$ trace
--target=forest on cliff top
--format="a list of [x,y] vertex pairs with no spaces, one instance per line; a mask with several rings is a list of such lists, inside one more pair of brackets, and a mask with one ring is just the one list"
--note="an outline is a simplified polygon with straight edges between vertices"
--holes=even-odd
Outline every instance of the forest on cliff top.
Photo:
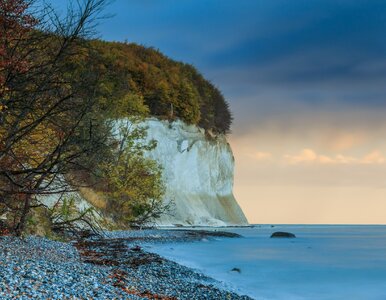
[[125,111],[124,106],[130,102],[144,104],[150,115],[163,119],[173,120],[178,118],[189,124],[195,124],[214,133],[229,133],[232,120],[229,106],[219,89],[201,75],[194,66],[172,60],[157,50],[132,43],[109,42],[98,40],[89,41],[91,50],[94,51],[96,68],[101,75],[100,90],[101,96],[100,100],[101,107],[109,107],[118,113],[115,117],[122,117],[133,112],[129,110]]
[[[27,232],[50,235],[56,232],[72,231],[75,235],[79,228],[90,226],[95,230],[95,207],[105,224],[99,228],[111,225],[123,228],[131,225],[142,224],[157,218],[169,208],[163,197],[165,188],[162,178],[162,171],[157,162],[146,157],[144,153],[156,147],[156,141],[146,141],[146,127],[131,125],[151,116],[171,121],[179,118],[189,124],[195,124],[214,134],[229,132],[232,118],[228,105],[220,91],[203,77],[193,66],[174,61],[154,49],[132,44],[100,41],[93,38],[94,26],[109,1],[103,0],[89,0],[75,1],[77,6],[70,7],[65,15],[58,14],[52,7],[39,1],[27,0],[0,0],[0,232],[9,232],[19,236]],[[93,205],[89,208],[81,209],[77,206],[75,192]]]

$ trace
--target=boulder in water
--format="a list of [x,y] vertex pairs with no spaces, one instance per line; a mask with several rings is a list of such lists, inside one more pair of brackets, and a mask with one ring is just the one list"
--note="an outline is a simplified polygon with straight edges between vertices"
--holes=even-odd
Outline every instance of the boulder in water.
[[274,232],[271,236],[271,238],[295,238],[297,237],[293,234],[288,232]]

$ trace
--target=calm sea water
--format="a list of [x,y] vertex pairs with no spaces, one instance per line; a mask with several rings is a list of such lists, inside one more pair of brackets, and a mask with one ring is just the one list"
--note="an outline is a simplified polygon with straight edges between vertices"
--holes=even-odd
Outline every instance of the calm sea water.
[[[274,227],[263,225],[252,228],[232,229],[225,230],[241,234],[245,238],[237,239],[229,239],[221,238],[214,241],[204,241],[192,243],[180,243],[152,246],[150,250],[179,263],[197,269],[203,273],[221,281],[223,286],[234,290],[239,293],[248,295],[256,299],[366,299],[386,299],[386,226],[360,226],[278,225]],[[268,238],[275,231],[286,231],[294,233],[297,239],[272,239]],[[232,268],[239,268],[242,273],[232,272]]]

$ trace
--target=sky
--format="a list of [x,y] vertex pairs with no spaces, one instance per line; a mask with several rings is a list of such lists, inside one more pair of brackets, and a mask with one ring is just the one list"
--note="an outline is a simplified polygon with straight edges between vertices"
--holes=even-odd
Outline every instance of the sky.
[[[251,223],[279,223],[386,224],[386,2],[381,0],[143,0],[116,0],[105,10],[110,17],[101,21],[98,27],[101,39],[134,42],[159,49],[171,58],[193,64],[210,80],[220,88],[228,101],[234,116],[232,134],[228,137],[236,159],[235,182],[235,195]],[[60,7],[67,1],[53,0]]]

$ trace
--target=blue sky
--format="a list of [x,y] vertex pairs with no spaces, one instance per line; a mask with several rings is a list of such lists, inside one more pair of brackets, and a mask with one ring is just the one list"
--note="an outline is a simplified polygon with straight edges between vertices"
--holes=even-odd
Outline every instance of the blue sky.
[[[385,96],[386,90],[382,84],[386,78],[386,2],[381,0],[358,0],[354,1],[342,0],[272,0],[182,0],[115,0],[108,6],[106,13],[113,16],[101,22],[99,29],[101,37],[108,40],[122,41],[126,40],[158,48],[172,58],[194,64],[210,79],[220,87],[236,110],[242,110],[242,99],[251,97],[260,91],[289,89],[288,99],[282,99],[282,103],[301,102],[312,104],[334,103],[341,105],[375,107],[386,106]],[[255,103],[270,107],[269,100],[255,99]],[[57,5],[63,6],[66,1],[52,1]]]
[[290,115],[318,110],[333,111],[360,108],[386,110],[386,52],[386,1],[310,0],[238,1],[230,0],[115,0],[107,10],[113,17],[102,22],[99,28],[103,39],[122,41],[126,40],[158,48],[172,58],[194,64],[223,91],[235,114],[235,133],[248,133],[250,123],[256,122],[256,116],[261,121],[267,118],[281,118],[284,110]]
[[[381,0],[169,0],[115,0],[105,11],[113,16],[102,21],[98,28],[102,39],[134,42],[157,48],[172,58],[193,64],[223,91],[234,114],[233,134],[229,137],[236,157],[236,195],[252,222],[315,223],[386,223],[379,211],[386,211],[386,73],[386,1]],[[63,7],[67,1],[51,0],[55,4]],[[371,206],[364,197],[374,200]],[[353,206],[351,212],[346,210],[348,205]],[[367,210],[368,214],[364,218],[362,212]],[[323,213],[310,214],[310,210]],[[276,215],[266,211],[277,211]]]

